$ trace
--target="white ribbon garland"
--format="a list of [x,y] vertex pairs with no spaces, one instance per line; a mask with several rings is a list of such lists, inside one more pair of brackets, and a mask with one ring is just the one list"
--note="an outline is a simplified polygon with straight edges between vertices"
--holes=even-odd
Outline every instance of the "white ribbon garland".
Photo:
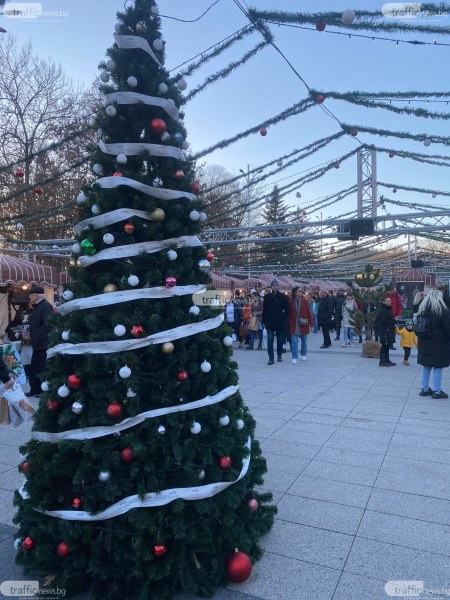
[[94,296],[76,299],[56,307],[57,313],[64,316],[76,310],[82,310],[107,306],[139,299],[166,299],[175,296],[181,296],[204,292],[206,288],[200,284],[199,285],[166,287],[143,288],[107,293]]
[[138,36],[126,35],[122,35],[114,34],[114,38],[119,48],[127,50],[130,49],[141,49],[147,53],[154,61],[159,67],[163,68],[163,65],[159,61],[149,44],[147,40],[142,37]]
[[238,386],[229,386],[213,396],[208,396],[203,399],[180,405],[151,410],[129,418],[112,426],[100,426],[70,430],[58,433],[53,433],[32,431],[31,438],[40,442],[45,442],[54,444],[69,440],[88,440],[115,434],[135,426],[149,419],[160,417],[169,414],[193,410],[218,403],[235,394],[239,390]]
[[[43,511],[36,509],[37,511],[52,517],[73,521],[97,521],[112,518],[124,514],[133,509],[138,508],[147,508],[161,506],[168,504],[178,499],[182,499],[191,501],[209,498],[223,491],[243,478],[248,471],[250,463],[250,454],[243,459],[243,463],[241,471],[236,481],[215,483],[202,486],[183,488],[175,488],[164,490],[158,493],[146,493],[142,501],[138,495],[129,496],[114,504],[105,510],[92,514],[86,511]],[[251,439],[250,435],[245,446],[250,452],[251,446]]]
[[135,339],[85,343],[77,344],[60,344],[52,348],[47,351],[47,360],[57,354],[69,355],[92,354],[108,354],[129,351],[139,349],[151,345],[164,343],[199,333],[217,328],[222,324],[224,317],[223,313],[218,316],[213,318],[207,319],[198,323],[194,323],[177,327],[170,330],[162,331],[147,337]]
[[174,102],[164,98],[154,97],[139,93],[130,91],[121,91],[112,93],[106,95],[104,101],[105,106],[115,103],[122,105],[139,104],[141,103],[147,105],[157,106],[163,108],[167,114],[175,120],[178,120],[179,116],[179,110],[174,103]]
[[118,187],[121,185],[125,185],[155,198],[165,200],[174,200],[183,198],[187,198],[191,201],[197,200],[197,196],[191,193],[179,190],[173,190],[165,188],[153,187],[147,185],[126,177],[112,176],[100,178],[92,186],[98,185],[102,188],[111,189]]
[[84,267],[89,266],[101,260],[106,260],[126,258],[144,253],[153,253],[158,252],[166,248],[175,247],[179,248],[184,247],[198,247],[203,245],[200,239],[195,236],[183,236],[181,237],[149,242],[144,242],[105,249],[91,256],[79,256],[79,262]]
[[74,226],[74,231],[77,235],[82,233],[84,230],[95,229],[99,229],[133,217],[133,216],[152,221],[153,220],[152,213],[145,211],[137,210],[126,208],[121,208],[107,213],[86,219]]
[[132,142],[128,143],[120,143],[106,144],[102,141],[99,142],[99,147],[102,152],[106,154],[115,155],[124,154],[128,156],[138,155],[144,152],[148,152],[150,155],[155,156],[170,157],[185,162],[185,156],[180,148],[173,146],[167,146],[159,144],[141,143],[143,142],[137,143]]

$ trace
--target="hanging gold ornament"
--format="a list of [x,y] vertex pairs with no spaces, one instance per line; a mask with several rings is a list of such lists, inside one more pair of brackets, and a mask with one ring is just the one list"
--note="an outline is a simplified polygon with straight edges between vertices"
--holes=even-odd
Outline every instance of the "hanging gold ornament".
[[153,221],[163,221],[165,218],[165,214],[164,210],[160,209],[161,208],[157,208],[151,212],[150,216]]
[[118,291],[118,287],[114,284],[108,284],[104,287],[103,292],[105,293],[109,293]]
[[169,354],[173,352],[174,350],[174,344],[170,342],[167,342],[162,345],[162,352],[166,354]]

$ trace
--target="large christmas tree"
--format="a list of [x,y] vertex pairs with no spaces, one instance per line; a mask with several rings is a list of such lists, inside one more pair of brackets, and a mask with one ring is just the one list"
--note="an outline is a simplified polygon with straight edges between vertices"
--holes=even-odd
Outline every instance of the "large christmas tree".
[[90,587],[93,599],[169,599],[177,589],[206,596],[228,578],[242,582],[250,573],[251,563],[261,555],[257,539],[272,526],[275,508],[269,505],[271,495],[256,492],[266,467],[253,431],[255,424],[239,393],[236,365],[232,360],[230,329],[223,323],[223,309],[216,307],[198,309],[191,297],[209,282],[207,252],[197,236],[204,216],[192,165],[184,151],[188,146],[179,107],[185,80],[171,77],[164,67],[164,51],[157,6],[153,0],[138,0],[118,16],[114,44],[108,51],[108,61],[101,65],[105,105],[97,117],[99,144],[92,151],[92,168],[97,177],[78,195],[79,221],[75,228],[77,243],[72,247],[78,263],[71,270],[72,281],[52,322],[52,335],[39,408],[30,441],[20,450],[27,456],[20,468],[27,480],[14,499],[19,509],[15,521],[20,527],[17,560],[30,573],[39,573],[67,592]]

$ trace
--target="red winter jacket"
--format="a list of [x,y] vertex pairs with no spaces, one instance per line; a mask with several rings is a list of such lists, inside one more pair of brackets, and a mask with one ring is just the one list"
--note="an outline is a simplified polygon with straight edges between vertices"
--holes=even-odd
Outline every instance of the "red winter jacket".
[[401,297],[399,293],[395,290],[386,293],[386,297],[389,297],[391,300],[391,311],[394,317],[401,317],[403,310],[403,306]]

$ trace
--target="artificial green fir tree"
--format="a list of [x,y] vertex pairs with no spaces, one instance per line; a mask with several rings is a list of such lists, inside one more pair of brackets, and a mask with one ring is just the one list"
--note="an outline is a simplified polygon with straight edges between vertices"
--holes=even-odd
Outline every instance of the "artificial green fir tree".
[[363,273],[356,274],[353,282],[347,282],[359,307],[353,311],[352,318],[352,323],[360,333],[364,329],[366,341],[372,341],[374,333],[373,326],[381,300],[385,297],[386,292],[386,288],[383,284],[383,280],[379,269],[375,269],[373,265],[367,264],[364,269]]
[[73,252],[79,261],[71,270],[72,282],[63,294],[64,301],[52,319],[52,335],[39,408],[30,441],[21,449],[26,457],[20,468],[27,480],[15,497],[19,529],[17,561],[29,572],[41,574],[67,592],[90,587],[93,599],[168,599],[178,590],[207,596],[228,576],[241,581],[249,574],[250,562],[260,557],[258,538],[272,526],[275,508],[270,505],[271,495],[256,492],[266,468],[254,432],[255,423],[238,392],[237,364],[232,361],[231,336],[220,307],[197,309],[191,297],[209,281],[207,253],[197,236],[204,218],[192,164],[182,151],[188,147],[179,106],[185,82],[164,70],[164,51],[157,6],[153,0],[137,0],[118,17],[114,44],[108,51],[108,61],[101,64],[105,105],[97,116],[99,146],[92,149],[92,170],[98,177],[78,195],[79,215]]

